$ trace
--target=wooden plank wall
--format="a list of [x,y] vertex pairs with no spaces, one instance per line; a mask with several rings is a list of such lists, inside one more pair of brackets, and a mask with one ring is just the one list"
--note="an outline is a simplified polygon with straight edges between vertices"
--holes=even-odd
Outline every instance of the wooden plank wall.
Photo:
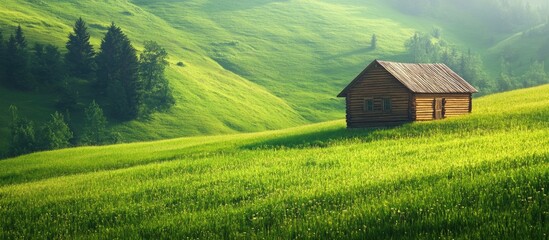
[[[410,121],[409,106],[411,95],[410,91],[383,68],[381,66],[375,67],[368,71],[361,81],[351,88],[347,94],[347,123],[349,128],[375,127],[380,126],[386,126],[399,124]],[[374,112],[364,112],[364,98],[374,98]],[[382,112],[382,98],[391,98],[392,104],[392,112]]]
[[471,94],[414,94],[414,102],[412,105],[412,119],[419,121],[424,121],[433,120],[434,112],[434,108],[433,106],[435,98],[446,98],[445,109],[445,118],[457,116],[466,114],[470,113]]

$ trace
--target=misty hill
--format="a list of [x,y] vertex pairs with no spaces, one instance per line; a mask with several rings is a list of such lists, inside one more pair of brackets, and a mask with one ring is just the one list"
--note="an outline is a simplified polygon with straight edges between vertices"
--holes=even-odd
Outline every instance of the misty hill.
[[[0,28],[6,36],[20,23],[31,42],[52,43],[62,49],[75,18],[82,17],[89,23],[95,48],[112,20],[128,34],[139,51],[146,40],[155,40],[168,50],[170,65],[167,75],[175,91],[176,105],[168,112],[155,114],[149,118],[128,122],[112,122],[111,130],[121,133],[123,141],[162,139],[182,136],[257,131],[295,126],[308,123],[343,118],[343,101],[334,97],[367,63],[376,58],[400,61],[410,61],[404,43],[416,32],[431,33],[435,28],[440,31],[444,40],[463,51],[470,50],[482,56],[485,68],[492,78],[499,78],[502,56],[510,65],[519,66],[516,75],[526,71],[533,60],[548,60],[543,52],[547,32],[527,35],[537,29],[544,29],[545,20],[539,12],[547,8],[543,1],[506,1],[508,6],[497,0],[469,1],[465,4],[455,4],[448,1],[421,1],[415,6],[400,5],[393,1],[273,1],[266,0],[228,1],[111,1],[107,2],[85,1],[24,1],[6,0],[0,8]],[[21,92],[0,87],[1,148],[5,148],[9,122],[8,107],[13,104],[18,106],[22,114],[38,122],[44,121],[55,109],[55,96],[46,92]],[[84,87],[80,93],[80,106],[91,102],[93,95]],[[372,49],[370,39],[374,33],[378,39],[377,47]],[[509,49],[521,53],[519,57],[508,56]]]

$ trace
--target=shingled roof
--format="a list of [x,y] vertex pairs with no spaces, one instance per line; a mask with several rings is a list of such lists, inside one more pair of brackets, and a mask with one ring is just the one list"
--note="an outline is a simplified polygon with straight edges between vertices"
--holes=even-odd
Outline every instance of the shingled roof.
[[478,92],[477,90],[457,74],[444,64],[421,64],[401,63],[375,60],[344,89],[337,97],[345,97],[349,89],[362,79],[371,67],[378,65],[385,69],[407,88],[414,93],[474,93]]

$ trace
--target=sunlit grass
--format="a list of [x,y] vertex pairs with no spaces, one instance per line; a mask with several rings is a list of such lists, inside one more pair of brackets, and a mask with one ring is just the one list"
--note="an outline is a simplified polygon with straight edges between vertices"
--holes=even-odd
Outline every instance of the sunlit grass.
[[0,162],[0,238],[32,237],[61,238],[227,238],[320,238],[324,239],[375,238],[482,238],[510,238],[547,239],[547,219],[549,212],[547,192],[549,180],[549,85],[476,99],[473,115],[433,122],[415,123],[391,129],[346,130],[343,120],[278,131],[210,137],[185,138],[155,142],[70,149],[28,155]]

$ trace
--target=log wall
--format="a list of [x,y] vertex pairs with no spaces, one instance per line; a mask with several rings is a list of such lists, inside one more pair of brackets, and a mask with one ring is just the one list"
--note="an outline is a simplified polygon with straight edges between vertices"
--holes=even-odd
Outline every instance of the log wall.
[[428,121],[434,119],[434,102],[435,98],[445,98],[444,111],[444,116],[445,118],[457,116],[467,114],[471,112],[471,94],[415,94],[413,98],[412,111],[412,119],[419,121]]
[[[409,106],[412,95],[409,90],[385,70],[381,67],[374,67],[364,76],[362,80],[356,83],[347,93],[347,124],[349,128],[358,128],[384,126],[397,125],[411,120],[411,114]],[[369,112],[364,110],[364,101],[368,98],[374,98],[374,111]],[[390,112],[383,112],[382,105],[383,98],[391,98],[392,108]]]

